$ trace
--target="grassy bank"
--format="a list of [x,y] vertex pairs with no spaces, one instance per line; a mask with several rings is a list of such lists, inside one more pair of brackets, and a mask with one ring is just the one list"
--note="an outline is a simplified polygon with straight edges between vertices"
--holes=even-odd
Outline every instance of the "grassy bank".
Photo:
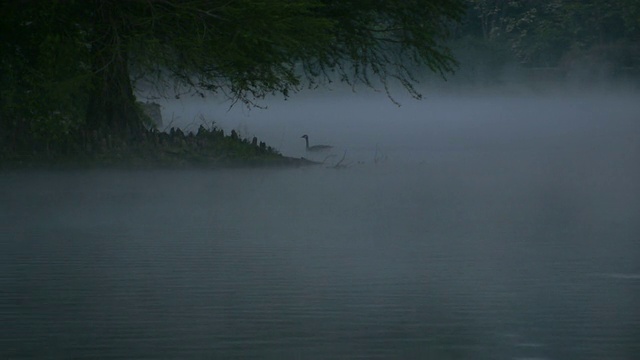
[[273,148],[255,138],[243,139],[234,130],[227,136],[222,129],[207,129],[201,126],[197,131],[185,134],[182,130],[173,128],[167,132],[160,132],[153,130],[146,131],[138,139],[126,141],[96,134],[85,134],[75,137],[75,141],[68,141],[63,145],[35,144],[32,148],[18,150],[6,149],[0,156],[0,168],[5,169],[36,168],[88,168],[105,167],[128,168],[214,168],[280,166],[304,166],[318,164],[307,159],[286,157]]

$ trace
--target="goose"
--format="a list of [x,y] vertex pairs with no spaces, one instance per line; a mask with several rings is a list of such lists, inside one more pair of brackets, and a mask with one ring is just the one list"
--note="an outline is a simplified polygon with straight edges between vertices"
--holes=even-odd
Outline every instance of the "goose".
[[325,151],[329,149],[333,148],[333,146],[325,145],[319,145],[309,146],[309,140],[308,135],[304,134],[306,135],[301,136],[301,138],[304,138],[306,142],[306,151],[311,152],[318,152]]

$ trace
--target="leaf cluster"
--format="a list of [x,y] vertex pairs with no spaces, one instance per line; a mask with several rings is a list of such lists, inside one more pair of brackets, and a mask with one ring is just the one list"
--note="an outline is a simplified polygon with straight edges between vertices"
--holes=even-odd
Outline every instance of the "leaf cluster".
[[522,0],[467,0],[468,11],[458,32],[457,37],[469,37],[479,42],[499,44],[505,46],[514,59],[526,66],[538,66],[551,67],[560,65],[564,62],[578,61],[577,57],[587,57],[606,52],[598,55],[620,66],[638,66],[638,60],[633,60],[640,52],[640,48],[637,44],[640,39],[640,5],[634,0],[556,0],[541,2],[534,2]]
[[63,1],[22,0],[0,2],[0,79],[2,83],[0,102],[0,147],[18,137],[28,146],[36,142],[49,143],[85,126],[109,133],[136,133],[143,129],[131,87],[142,83],[152,84],[160,94],[179,96],[189,91],[204,96],[206,92],[222,93],[234,101],[251,104],[267,95],[279,93],[285,96],[306,86],[339,80],[353,85],[382,86],[389,92],[389,81],[397,81],[417,97],[421,96],[413,86],[417,81],[416,74],[423,65],[442,75],[453,70],[456,64],[444,42],[450,33],[452,23],[460,20],[464,12],[463,0],[171,0],[67,0]]
[[347,1],[325,0],[275,0],[267,2],[252,0],[231,1],[160,1],[130,4],[129,14],[138,13],[129,22],[132,26],[131,37],[132,63],[139,78],[150,80],[164,90],[171,86],[174,93],[192,90],[222,92],[234,100],[249,103],[268,94],[281,93],[286,96],[306,85],[311,86],[336,80],[352,84],[361,83],[371,86],[381,84],[388,90],[388,80],[396,79],[416,96],[414,70],[424,65],[441,74],[454,70],[455,62],[442,40],[450,35],[451,23],[460,19],[465,11],[462,2],[457,0],[374,1],[370,0]]
[[0,23],[0,65],[2,70],[0,74],[0,116],[0,145],[10,141],[14,143],[36,144],[44,148],[63,142],[66,137],[82,124],[91,74],[88,69],[88,54],[83,37],[83,30],[75,24],[66,23],[70,8],[57,2],[40,2],[35,6],[27,6],[22,2],[2,2],[0,8],[4,18]]

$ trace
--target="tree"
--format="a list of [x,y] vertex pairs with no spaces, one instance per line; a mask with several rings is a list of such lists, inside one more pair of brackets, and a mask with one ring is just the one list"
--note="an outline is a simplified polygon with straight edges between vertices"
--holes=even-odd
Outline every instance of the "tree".
[[66,21],[71,16],[70,7],[63,7],[55,2],[2,1],[0,5],[0,11],[3,15],[0,19],[0,100],[0,148],[8,144],[8,147],[36,151],[48,147],[51,142],[64,142],[83,122],[86,111],[91,74],[86,65],[91,61],[87,55],[84,31],[73,23],[71,27]]
[[[41,86],[56,88],[64,79],[56,78],[58,67],[66,67],[66,79],[75,79],[76,89],[59,91],[56,96],[75,100],[65,107],[64,115],[74,114],[79,106],[85,109],[84,125],[99,132],[131,139],[140,135],[143,130],[140,113],[135,104],[133,79],[143,79],[162,89],[170,88],[179,91],[224,93],[234,100],[249,104],[271,93],[288,94],[299,89],[306,81],[311,87],[320,82],[337,80],[370,85],[379,81],[388,91],[388,81],[395,78],[416,97],[420,94],[413,88],[416,67],[426,65],[433,71],[443,74],[453,70],[455,62],[443,42],[448,37],[451,23],[459,20],[464,12],[463,0],[183,0],[110,0],[26,1],[2,1],[0,25],[7,35],[3,40],[0,66],[8,79],[3,96],[14,98],[23,96],[20,89]],[[0,102],[1,126],[15,130],[5,116],[25,118],[25,111],[10,111],[18,100]],[[36,59],[56,58],[61,62],[43,66]],[[42,46],[51,41],[64,46]],[[53,97],[45,96],[41,100],[54,101]]]
[[[465,17],[462,33],[466,35],[481,34],[484,42],[504,44],[514,59],[523,65],[530,66],[557,66],[578,57],[593,57],[594,53],[601,52],[612,60],[630,66],[637,62],[638,42],[640,31],[640,6],[636,0],[554,0],[542,2],[536,2],[521,0],[466,0],[469,10]],[[481,36],[475,35],[475,40]]]

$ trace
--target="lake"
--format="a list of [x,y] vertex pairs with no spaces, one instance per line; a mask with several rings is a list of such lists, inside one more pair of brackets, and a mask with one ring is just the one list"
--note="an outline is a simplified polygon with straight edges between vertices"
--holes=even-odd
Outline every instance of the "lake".
[[375,141],[350,149],[346,168],[332,169],[335,159],[322,166],[289,169],[10,171],[0,174],[0,358],[37,358],[186,359],[195,358],[290,359],[374,358],[439,359],[633,359],[640,353],[640,157],[638,117],[617,113],[611,118],[568,121],[565,107],[558,126],[546,118],[544,128],[508,126],[503,122],[485,122],[484,130],[459,131],[460,123],[435,136],[441,122],[423,131],[435,141],[418,148],[404,145],[398,137],[385,147],[386,161],[372,162]]

